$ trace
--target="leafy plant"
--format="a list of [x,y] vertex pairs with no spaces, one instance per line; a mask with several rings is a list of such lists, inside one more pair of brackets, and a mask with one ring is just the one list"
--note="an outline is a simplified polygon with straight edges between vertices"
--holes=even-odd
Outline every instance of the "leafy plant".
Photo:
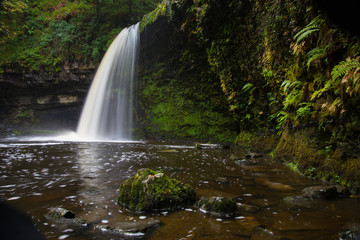
[[309,68],[310,68],[311,63],[315,61],[325,57],[327,54],[327,47],[328,49],[330,45],[326,45],[325,47],[317,47],[313,49],[306,54],[307,60],[306,66]]
[[295,120],[301,119],[305,119],[312,114],[312,111],[311,104],[307,102],[302,102],[304,103],[300,103],[299,106],[301,106],[301,107],[297,109],[296,113],[296,117]]
[[313,33],[320,30],[321,25],[325,22],[324,21],[321,17],[320,15],[316,17],[307,25],[294,36],[294,40],[295,39],[298,44],[308,36]]
[[354,93],[358,94],[360,90],[360,81],[359,83],[360,75],[360,64],[359,60],[360,56],[356,58],[348,58],[344,61],[342,61],[333,68],[331,72],[332,80],[332,87],[336,88],[337,87],[339,86],[339,83],[344,86],[345,86],[345,90],[350,96],[354,94]]

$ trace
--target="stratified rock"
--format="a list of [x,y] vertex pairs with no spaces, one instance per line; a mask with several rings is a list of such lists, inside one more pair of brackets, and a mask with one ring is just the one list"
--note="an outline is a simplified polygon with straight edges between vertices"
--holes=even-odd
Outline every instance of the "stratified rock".
[[184,207],[195,202],[196,197],[195,192],[191,186],[183,183],[175,179],[170,178],[160,171],[155,171],[148,169],[141,169],[132,177],[126,180],[120,185],[118,198],[117,198],[119,206],[123,207],[129,210],[142,211],[167,210],[172,210]]
[[200,210],[201,211],[212,216],[222,218],[227,218],[235,216],[237,213],[237,206],[235,200],[229,198],[219,197],[212,197],[210,198],[204,198],[199,200],[195,205],[195,207],[199,208]]

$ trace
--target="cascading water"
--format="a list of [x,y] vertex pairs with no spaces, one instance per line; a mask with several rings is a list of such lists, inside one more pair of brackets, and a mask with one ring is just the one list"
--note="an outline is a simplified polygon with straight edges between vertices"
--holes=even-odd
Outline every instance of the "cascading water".
[[131,130],[133,126],[133,106],[132,102],[134,81],[137,76],[136,68],[137,62],[139,43],[139,22],[137,24],[123,30],[120,33],[111,44],[101,62],[88,93],[84,107],[78,124],[77,133],[81,138],[92,140],[132,140],[132,135]]

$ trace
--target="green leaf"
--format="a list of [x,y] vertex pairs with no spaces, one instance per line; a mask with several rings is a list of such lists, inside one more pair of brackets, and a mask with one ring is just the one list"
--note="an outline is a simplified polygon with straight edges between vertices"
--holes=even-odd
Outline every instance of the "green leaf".
[[308,36],[312,33],[318,31],[319,31],[320,28],[324,21],[320,16],[318,16],[314,18],[310,23],[297,33],[294,37],[297,43],[298,43]]

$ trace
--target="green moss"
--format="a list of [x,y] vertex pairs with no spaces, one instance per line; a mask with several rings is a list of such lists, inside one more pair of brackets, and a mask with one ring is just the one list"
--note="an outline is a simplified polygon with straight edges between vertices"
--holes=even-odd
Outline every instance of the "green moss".
[[154,23],[157,19],[161,16],[169,18],[169,20],[171,20],[173,15],[172,5],[177,2],[174,0],[164,0],[160,3],[159,3],[157,7],[151,12],[143,16],[143,17],[140,22],[140,31],[141,33],[146,26],[146,25]]
[[160,171],[155,171],[148,169],[142,169],[137,172],[136,175],[125,181],[121,184],[119,189],[118,204],[126,209],[138,211],[149,211],[180,208],[192,203],[195,201],[195,192],[191,186],[183,183],[175,179],[170,178]]
[[237,211],[236,201],[232,199],[228,198],[218,197],[212,197],[210,198],[205,198],[198,201],[195,205],[201,210],[206,212],[213,216],[218,217],[230,217],[235,215]]

